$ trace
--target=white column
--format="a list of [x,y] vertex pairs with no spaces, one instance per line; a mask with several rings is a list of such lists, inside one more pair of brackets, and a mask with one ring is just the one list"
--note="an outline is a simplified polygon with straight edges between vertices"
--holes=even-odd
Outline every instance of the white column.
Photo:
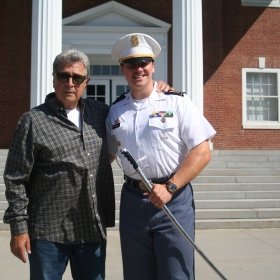
[[32,0],[32,44],[31,67],[31,93],[30,104],[31,108],[44,102],[46,95],[53,90],[52,73],[52,64],[56,55],[61,52],[62,40],[62,0]]
[[173,0],[173,86],[178,90],[186,91],[190,96],[195,105],[203,112],[203,56],[202,33],[202,5],[201,0]]

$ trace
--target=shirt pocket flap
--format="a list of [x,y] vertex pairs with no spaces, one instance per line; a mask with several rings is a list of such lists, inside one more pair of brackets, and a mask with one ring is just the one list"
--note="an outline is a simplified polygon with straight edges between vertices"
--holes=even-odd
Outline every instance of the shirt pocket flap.
[[174,118],[166,117],[154,117],[149,119],[149,126],[164,130],[165,129],[170,129],[175,127],[175,122]]

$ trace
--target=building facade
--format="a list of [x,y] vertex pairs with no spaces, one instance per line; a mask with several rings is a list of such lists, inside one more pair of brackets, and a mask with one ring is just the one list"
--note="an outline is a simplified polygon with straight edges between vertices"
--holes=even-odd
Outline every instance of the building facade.
[[[57,49],[78,48],[87,53],[91,62],[91,80],[84,97],[98,99],[109,104],[126,89],[126,84],[120,73],[117,62],[113,61],[110,55],[112,44],[121,36],[127,33],[140,32],[148,33],[157,39],[162,47],[162,53],[156,61],[156,79],[162,79],[175,86],[179,90],[187,91],[190,96],[217,130],[217,134],[213,141],[213,149],[280,149],[280,54],[279,50],[280,40],[280,0],[246,0],[214,0],[189,0],[185,1],[171,0],[134,1],[68,0],[61,1],[27,0],[16,1],[4,0],[0,11],[1,59],[1,68],[0,83],[2,87],[0,113],[0,148],[8,148],[17,121],[21,114],[44,100],[44,96],[52,89],[51,73],[53,56],[57,54]],[[50,17],[47,28],[41,28]],[[40,3],[48,6],[41,8]]]

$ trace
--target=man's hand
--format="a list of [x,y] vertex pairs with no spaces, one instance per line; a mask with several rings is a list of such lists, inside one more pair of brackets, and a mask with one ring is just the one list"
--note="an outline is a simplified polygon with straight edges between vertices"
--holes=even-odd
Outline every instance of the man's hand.
[[13,236],[11,237],[10,246],[11,252],[18,258],[23,262],[26,263],[28,259],[28,258],[27,254],[31,254],[31,250],[30,243],[29,235],[26,233],[24,234]]
[[163,92],[174,91],[176,90],[165,82],[160,80],[158,81],[157,82],[157,91],[159,92]]
[[162,208],[164,204],[168,203],[171,200],[172,196],[168,191],[165,185],[159,184],[153,184],[153,188],[151,192],[146,194],[148,195],[148,200],[157,208]]

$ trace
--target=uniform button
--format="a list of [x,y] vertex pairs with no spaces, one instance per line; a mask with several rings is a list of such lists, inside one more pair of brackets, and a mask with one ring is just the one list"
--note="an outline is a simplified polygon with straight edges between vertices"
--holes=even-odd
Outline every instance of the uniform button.
[[89,154],[91,153],[87,153],[87,156],[91,155]]
[[90,177],[93,177],[93,174],[89,174]]

